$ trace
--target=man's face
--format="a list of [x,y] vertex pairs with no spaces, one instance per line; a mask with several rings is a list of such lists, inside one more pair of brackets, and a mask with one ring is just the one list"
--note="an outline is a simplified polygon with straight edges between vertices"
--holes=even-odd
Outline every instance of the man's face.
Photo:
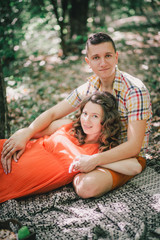
[[111,42],[106,42],[102,43],[95,45],[90,44],[89,47],[88,53],[88,57],[85,58],[86,61],[92,69],[95,74],[99,76],[99,78],[103,81],[110,81],[114,80],[115,74],[115,68],[118,63],[118,54],[117,52],[115,53],[114,49]]

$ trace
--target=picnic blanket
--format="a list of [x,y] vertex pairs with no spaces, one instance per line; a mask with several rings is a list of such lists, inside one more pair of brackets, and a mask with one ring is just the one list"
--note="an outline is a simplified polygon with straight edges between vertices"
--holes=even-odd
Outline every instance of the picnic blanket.
[[13,218],[19,220],[23,225],[27,225],[30,230],[36,232],[36,239],[42,240],[59,239],[57,240],[76,239],[76,240],[85,239],[93,240],[100,239],[119,239],[117,240],[125,239],[132,240],[151,239],[155,240],[160,238],[160,163],[158,158],[147,160],[147,168],[140,174],[135,177],[122,187],[104,195],[102,197],[95,199],[82,199],[77,196],[73,189],[72,184],[66,186],[51,192],[45,194],[13,200],[8,200],[7,202],[0,204],[0,220],[6,220],[9,218]]

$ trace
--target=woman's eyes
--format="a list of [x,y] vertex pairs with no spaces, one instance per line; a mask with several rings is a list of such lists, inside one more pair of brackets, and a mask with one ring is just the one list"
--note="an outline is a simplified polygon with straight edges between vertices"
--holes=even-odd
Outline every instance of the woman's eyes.
[[82,116],[87,116],[87,113],[86,112],[82,112]]
[[86,112],[82,112],[83,115],[87,115],[87,113]]
[[[88,115],[87,112],[82,112],[83,117],[84,116],[87,116]],[[95,114],[90,117],[94,118],[98,118],[98,115]]]

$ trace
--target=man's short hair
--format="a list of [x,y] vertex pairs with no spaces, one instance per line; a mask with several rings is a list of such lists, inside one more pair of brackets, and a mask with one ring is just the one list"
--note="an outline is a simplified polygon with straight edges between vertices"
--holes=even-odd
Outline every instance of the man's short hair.
[[89,36],[89,37],[86,44],[86,55],[88,55],[89,46],[90,44],[95,45],[106,42],[111,42],[111,43],[113,47],[115,52],[116,52],[116,48],[115,44],[113,40],[109,35],[105,33],[99,32],[100,33],[95,33]]

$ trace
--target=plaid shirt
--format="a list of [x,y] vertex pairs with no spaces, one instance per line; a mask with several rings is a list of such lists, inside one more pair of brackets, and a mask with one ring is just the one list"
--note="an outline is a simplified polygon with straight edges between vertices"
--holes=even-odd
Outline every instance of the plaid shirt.
[[[121,133],[119,139],[120,144],[127,141],[127,134],[128,122],[139,120],[146,120],[146,126],[145,135],[141,150],[139,155],[145,157],[145,153],[148,146],[150,129],[152,113],[151,107],[151,103],[149,93],[147,89],[143,83],[139,79],[135,78],[128,74],[120,71],[117,67],[116,70],[115,79],[113,85],[113,94],[116,98],[118,102],[118,109],[120,114],[122,125]],[[101,83],[99,77],[96,75],[92,75],[94,76],[89,77],[87,82],[76,89],[65,99],[74,107],[77,108],[80,104],[83,99],[88,95],[93,93],[97,91],[101,91]]]

